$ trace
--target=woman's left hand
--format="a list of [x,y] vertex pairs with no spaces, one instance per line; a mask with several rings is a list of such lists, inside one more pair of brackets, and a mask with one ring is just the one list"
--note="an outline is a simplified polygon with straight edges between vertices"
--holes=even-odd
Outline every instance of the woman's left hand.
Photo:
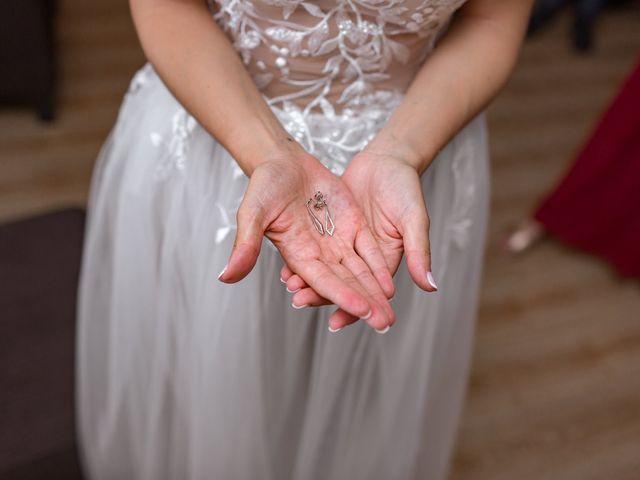
[[[385,258],[388,268],[393,276],[397,270],[404,253],[406,257],[408,270],[415,283],[421,288],[432,293],[437,290],[431,271],[430,251],[428,234],[429,220],[421,186],[420,176],[416,169],[399,156],[378,151],[370,151],[364,150],[353,158],[342,178],[363,210],[368,224]],[[330,303],[315,292],[295,273],[286,266],[281,270],[281,277],[286,282],[288,290],[295,291],[294,303],[317,306]],[[339,309],[332,317],[329,326],[334,331],[357,321],[357,318]]]

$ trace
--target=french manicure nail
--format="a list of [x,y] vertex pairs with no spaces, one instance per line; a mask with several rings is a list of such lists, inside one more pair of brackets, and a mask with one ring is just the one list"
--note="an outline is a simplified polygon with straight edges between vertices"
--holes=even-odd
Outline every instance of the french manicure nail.
[[309,306],[307,304],[301,305],[300,306],[296,305],[292,302],[291,305],[294,309],[301,309],[307,307]]
[[427,278],[428,282],[433,288],[437,290],[438,288],[431,271],[427,272]]
[[369,310],[369,311],[365,316],[361,317],[361,319],[366,320],[370,318],[372,314],[372,310]]
[[285,284],[286,284],[286,281],[281,277],[280,276],[280,281]]
[[295,290],[290,290],[287,286],[286,288],[287,292],[291,293],[295,293],[299,291],[301,289],[299,288]]
[[388,324],[385,328],[380,330],[376,329],[375,331],[380,334],[383,334],[389,331],[390,327]]
[[329,325],[328,330],[333,333],[340,331],[342,328],[342,327],[335,329],[334,329],[330,326]]
[[218,278],[219,281],[222,276],[226,271],[228,267],[228,265],[225,265],[225,266],[220,273],[217,278]]

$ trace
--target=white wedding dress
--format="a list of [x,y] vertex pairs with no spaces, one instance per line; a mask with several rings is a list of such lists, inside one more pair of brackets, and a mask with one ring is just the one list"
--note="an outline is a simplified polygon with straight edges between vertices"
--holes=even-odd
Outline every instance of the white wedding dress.
[[[382,336],[360,322],[337,333],[327,331],[327,319],[333,307],[293,309],[279,273],[283,260],[266,238],[255,270],[239,284],[226,285],[216,280],[230,253],[235,233],[235,213],[248,181],[231,156],[172,96],[149,64],[134,77],[115,126],[100,155],[93,177],[79,298],[78,363],[78,421],[83,462],[89,479],[168,480],[440,480],[446,478],[468,376],[488,213],[489,173],[484,116],[477,117],[444,148],[423,176],[423,189],[431,219],[432,266],[440,291],[430,294],[414,286],[403,263],[395,277],[397,292],[392,302],[398,322]],[[337,175],[377,132],[400,101],[413,76],[445,30],[461,0],[222,0],[209,6],[214,17],[227,33],[275,114],[294,137]]]

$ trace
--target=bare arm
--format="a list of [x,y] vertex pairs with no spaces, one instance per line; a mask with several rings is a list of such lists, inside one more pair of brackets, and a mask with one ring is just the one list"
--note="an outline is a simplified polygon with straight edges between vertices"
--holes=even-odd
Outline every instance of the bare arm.
[[256,166],[271,157],[281,157],[284,152],[299,152],[302,148],[291,139],[263,99],[228,38],[216,23],[203,0],[130,0],[133,18],[145,54],[172,93],[199,122],[210,133],[230,152],[247,175],[251,175]]
[[450,29],[423,66],[409,88],[403,101],[385,126],[366,149],[373,152],[397,152],[420,173],[426,169],[436,155],[459,130],[488,104],[505,84],[515,64],[526,27],[532,0],[470,0],[458,12]]

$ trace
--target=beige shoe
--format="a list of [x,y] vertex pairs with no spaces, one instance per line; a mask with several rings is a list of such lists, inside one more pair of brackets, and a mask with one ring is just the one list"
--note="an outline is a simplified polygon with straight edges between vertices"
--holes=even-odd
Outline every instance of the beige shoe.
[[541,239],[545,236],[546,231],[543,225],[539,222],[531,218],[528,218],[521,222],[519,226],[510,231],[503,240],[501,245],[503,250],[509,253],[514,254],[522,253],[528,250]]

